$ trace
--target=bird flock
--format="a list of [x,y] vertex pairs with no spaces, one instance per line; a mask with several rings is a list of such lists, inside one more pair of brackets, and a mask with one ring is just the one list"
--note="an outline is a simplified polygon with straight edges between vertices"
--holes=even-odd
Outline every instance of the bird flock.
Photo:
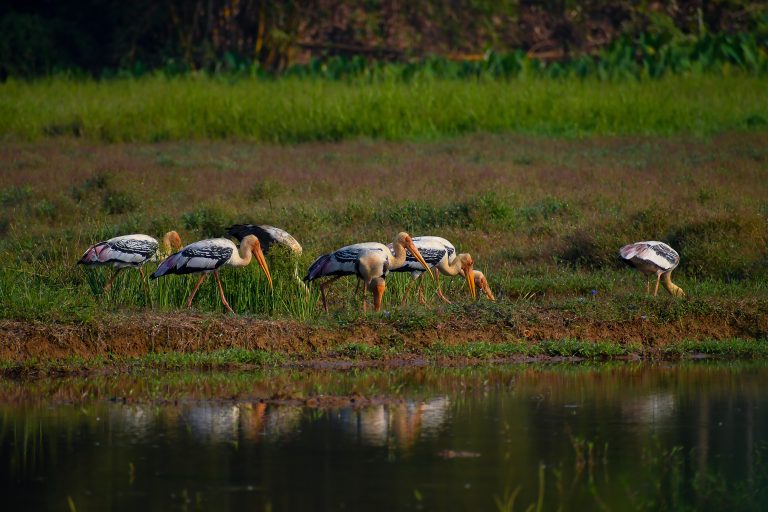
[[[182,247],[181,238],[175,230],[167,232],[161,241],[144,234],[123,235],[94,244],[87,249],[77,264],[89,266],[112,266],[115,270],[103,288],[107,292],[122,269],[131,268],[138,269],[149,297],[149,285],[143,267],[148,261],[161,259],[159,266],[148,278],[155,279],[172,274],[201,274],[187,300],[187,307],[191,307],[194,297],[208,274],[213,274],[223,306],[234,314],[226,298],[218,272],[223,266],[246,267],[255,258],[272,288],[272,278],[265,256],[272,245],[281,245],[297,256],[302,254],[302,247],[292,235],[282,229],[267,225],[237,224],[227,229],[227,234],[237,240],[237,244],[227,237],[201,240]],[[454,245],[444,238],[433,236],[412,237],[407,233],[400,231],[388,245],[377,242],[356,243],[319,256],[312,262],[302,280],[295,266],[295,277],[308,292],[307,283],[326,278],[319,286],[324,310],[328,311],[327,290],[332,283],[345,276],[356,276],[358,285],[362,285],[361,308],[364,313],[367,309],[366,294],[371,292],[375,311],[381,310],[388,274],[392,272],[409,272],[411,277],[403,298],[404,303],[415,283],[420,303],[424,303],[423,278],[426,273],[436,282],[438,297],[450,304],[440,287],[440,274],[449,277],[459,276],[465,279],[472,299],[477,299],[478,290],[493,302],[495,297],[483,272],[474,268],[474,259],[470,253],[458,253]],[[667,244],[657,241],[645,241],[622,246],[618,252],[621,259],[647,276],[646,293],[650,293],[650,276],[657,276],[653,296],[657,295],[660,283],[674,297],[685,297],[683,290],[671,281],[671,274],[680,262],[679,254]]]

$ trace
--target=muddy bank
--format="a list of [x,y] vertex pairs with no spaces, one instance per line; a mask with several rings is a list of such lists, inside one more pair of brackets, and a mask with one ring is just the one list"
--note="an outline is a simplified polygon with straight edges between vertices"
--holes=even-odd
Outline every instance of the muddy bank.
[[719,315],[692,315],[667,321],[649,320],[642,317],[624,320],[610,321],[580,317],[572,313],[540,307],[525,310],[516,317],[482,322],[466,318],[437,320],[425,325],[414,325],[401,322],[369,318],[339,325],[332,321],[319,325],[286,320],[278,321],[195,313],[137,313],[109,316],[85,325],[27,322],[7,320],[0,321],[0,361],[17,363],[32,360],[51,360],[75,357],[86,359],[97,357],[138,357],[154,353],[195,353],[237,348],[268,351],[290,357],[294,361],[322,359],[343,359],[337,351],[350,344],[392,351],[394,346],[398,354],[423,354],[433,346],[452,347],[472,342],[537,344],[544,341],[569,339],[591,342],[604,342],[647,349],[657,349],[686,340],[762,339],[768,331],[768,319],[760,310]]

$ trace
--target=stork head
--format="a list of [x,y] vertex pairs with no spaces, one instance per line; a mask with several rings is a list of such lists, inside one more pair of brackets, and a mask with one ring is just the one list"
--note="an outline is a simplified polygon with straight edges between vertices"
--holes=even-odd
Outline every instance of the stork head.
[[163,246],[167,253],[178,252],[182,247],[182,241],[179,235],[176,231],[172,230],[166,233],[163,238]]
[[269,282],[271,288],[273,288],[273,284],[270,272],[259,241],[257,237],[253,235],[246,235],[241,242],[241,247],[245,247],[249,248],[251,252],[264,272]]
[[409,250],[434,280],[435,277],[429,266],[424,259],[419,251],[416,247],[411,236],[405,232],[400,232],[395,238],[393,242],[393,246],[401,246]]
[[461,266],[461,272],[465,277],[473,300],[477,298],[476,284],[474,272],[474,261],[472,257],[469,253],[462,253],[457,256]]
[[482,272],[474,268],[474,275],[476,287],[480,289],[486,296],[490,301],[495,301],[495,297],[492,292],[489,286],[486,278]]

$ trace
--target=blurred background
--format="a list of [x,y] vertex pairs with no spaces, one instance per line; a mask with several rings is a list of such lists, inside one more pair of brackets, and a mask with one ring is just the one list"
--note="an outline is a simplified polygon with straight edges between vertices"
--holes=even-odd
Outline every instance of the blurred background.
[[497,73],[514,74],[527,58],[546,63],[582,62],[581,74],[592,71],[583,59],[611,60],[611,67],[656,73],[697,65],[706,67],[727,64],[754,70],[765,70],[768,41],[768,10],[766,1],[731,0],[627,1],[587,0],[428,0],[413,2],[398,0],[297,0],[293,1],[229,0],[10,0],[0,5],[0,78],[33,76],[65,71],[101,77],[117,73],[137,75],[160,69],[171,74],[196,70],[259,73],[286,72],[345,74],[358,72],[373,60],[408,63],[434,59],[456,62],[492,62]]

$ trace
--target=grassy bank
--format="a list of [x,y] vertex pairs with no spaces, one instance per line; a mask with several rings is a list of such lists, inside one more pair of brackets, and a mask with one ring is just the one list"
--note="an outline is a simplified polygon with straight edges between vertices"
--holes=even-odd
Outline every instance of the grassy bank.
[[[326,317],[317,306],[317,291],[307,297],[294,279],[294,264],[301,274],[317,255],[356,241],[389,240],[399,231],[442,235],[476,258],[476,267],[485,272],[500,304],[511,310],[528,305],[548,306],[602,320],[620,320],[632,315],[664,315],[669,319],[728,311],[741,300],[764,301],[768,298],[767,182],[765,175],[768,141],[763,134],[737,134],[704,139],[651,137],[577,140],[483,135],[426,143],[385,143],[359,142],[288,147],[225,143],[141,144],[97,145],[69,139],[39,143],[10,143],[0,148],[0,256],[0,318],[88,324],[118,311],[151,309],[136,271],[124,272],[108,295],[100,291],[111,270],[74,267],[87,245],[119,234],[142,232],[160,236],[168,229],[178,229],[186,242],[218,235],[232,222],[270,223],[285,228],[303,244],[304,254],[295,262],[276,252],[268,258],[276,281],[272,294],[257,266],[225,270],[222,275],[229,300],[238,313],[261,318],[313,321]],[[641,297],[644,279],[617,261],[616,252],[623,243],[651,239],[667,240],[683,257],[673,279],[689,293],[689,301],[673,301],[664,293],[656,300]],[[417,323],[430,316],[455,314],[450,308],[441,313],[435,300],[426,308],[399,308],[409,276],[397,273],[389,278],[385,307],[393,319],[406,315]],[[194,276],[170,276],[151,283],[152,304],[157,312],[177,310],[194,284]],[[356,318],[359,305],[353,298],[354,279],[340,281],[331,293],[332,317],[344,322]],[[194,304],[201,311],[222,311],[213,284],[206,282]],[[445,279],[443,284],[460,309],[466,302],[466,286],[457,279]]]
[[341,81],[293,78],[269,79],[235,79],[200,76],[166,78],[162,76],[101,81],[68,79],[59,77],[29,82],[11,80],[0,85],[0,137],[17,140],[38,140],[50,136],[67,135],[108,142],[207,139],[244,139],[263,142],[331,141],[363,137],[394,140],[438,138],[482,131],[571,136],[629,134],[712,134],[736,130],[765,132],[768,127],[768,98],[764,93],[764,78],[739,72],[732,75],[694,73],[647,80],[554,79],[522,76],[509,80],[485,79],[433,79],[426,77],[407,82],[386,79]]
[[[158,352],[215,354],[229,348],[332,358],[457,357],[568,356],[664,355],[669,343],[679,344],[669,354],[691,352],[681,342],[742,340],[711,350],[759,356],[768,333],[768,182],[765,178],[767,135],[741,133],[706,138],[672,137],[561,139],[499,135],[478,135],[431,142],[371,142],[315,143],[292,147],[223,142],[103,145],[72,139],[9,143],[0,148],[0,258],[0,318],[7,320],[2,335],[2,359],[16,363],[69,357],[144,357]],[[75,263],[89,244],[119,234],[143,232],[159,236],[168,229],[178,229],[185,242],[218,235],[232,222],[270,223],[287,229],[302,243],[305,253],[294,261],[277,251],[268,255],[276,288],[271,292],[256,265],[222,272],[226,295],[240,318],[225,318],[212,282],[203,285],[191,315],[179,312],[195,278],[173,275],[152,282],[149,300],[135,271],[123,272],[110,293],[100,291],[111,270],[76,267]],[[294,278],[318,255],[355,241],[388,240],[403,228],[414,235],[439,234],[453,241],[461,251],[471,252],[499,300],[470,303],[460,278],[442,280],[454,303],[446,306],[433,297],[434,283],[427,282],[428,305],[401,304],[409,276],[399,274],[388,277],[383,313],[361,318],[352,278],[331,289],[329,317],[319,307],[316,288],[307,295]],[[623,243],[649,239],[664,239],[679,251],[683,261],[672,277],[689,295],[680,301],[663,292],[656,298],[645,296],[643,276],[619,263],[615,254]]]

